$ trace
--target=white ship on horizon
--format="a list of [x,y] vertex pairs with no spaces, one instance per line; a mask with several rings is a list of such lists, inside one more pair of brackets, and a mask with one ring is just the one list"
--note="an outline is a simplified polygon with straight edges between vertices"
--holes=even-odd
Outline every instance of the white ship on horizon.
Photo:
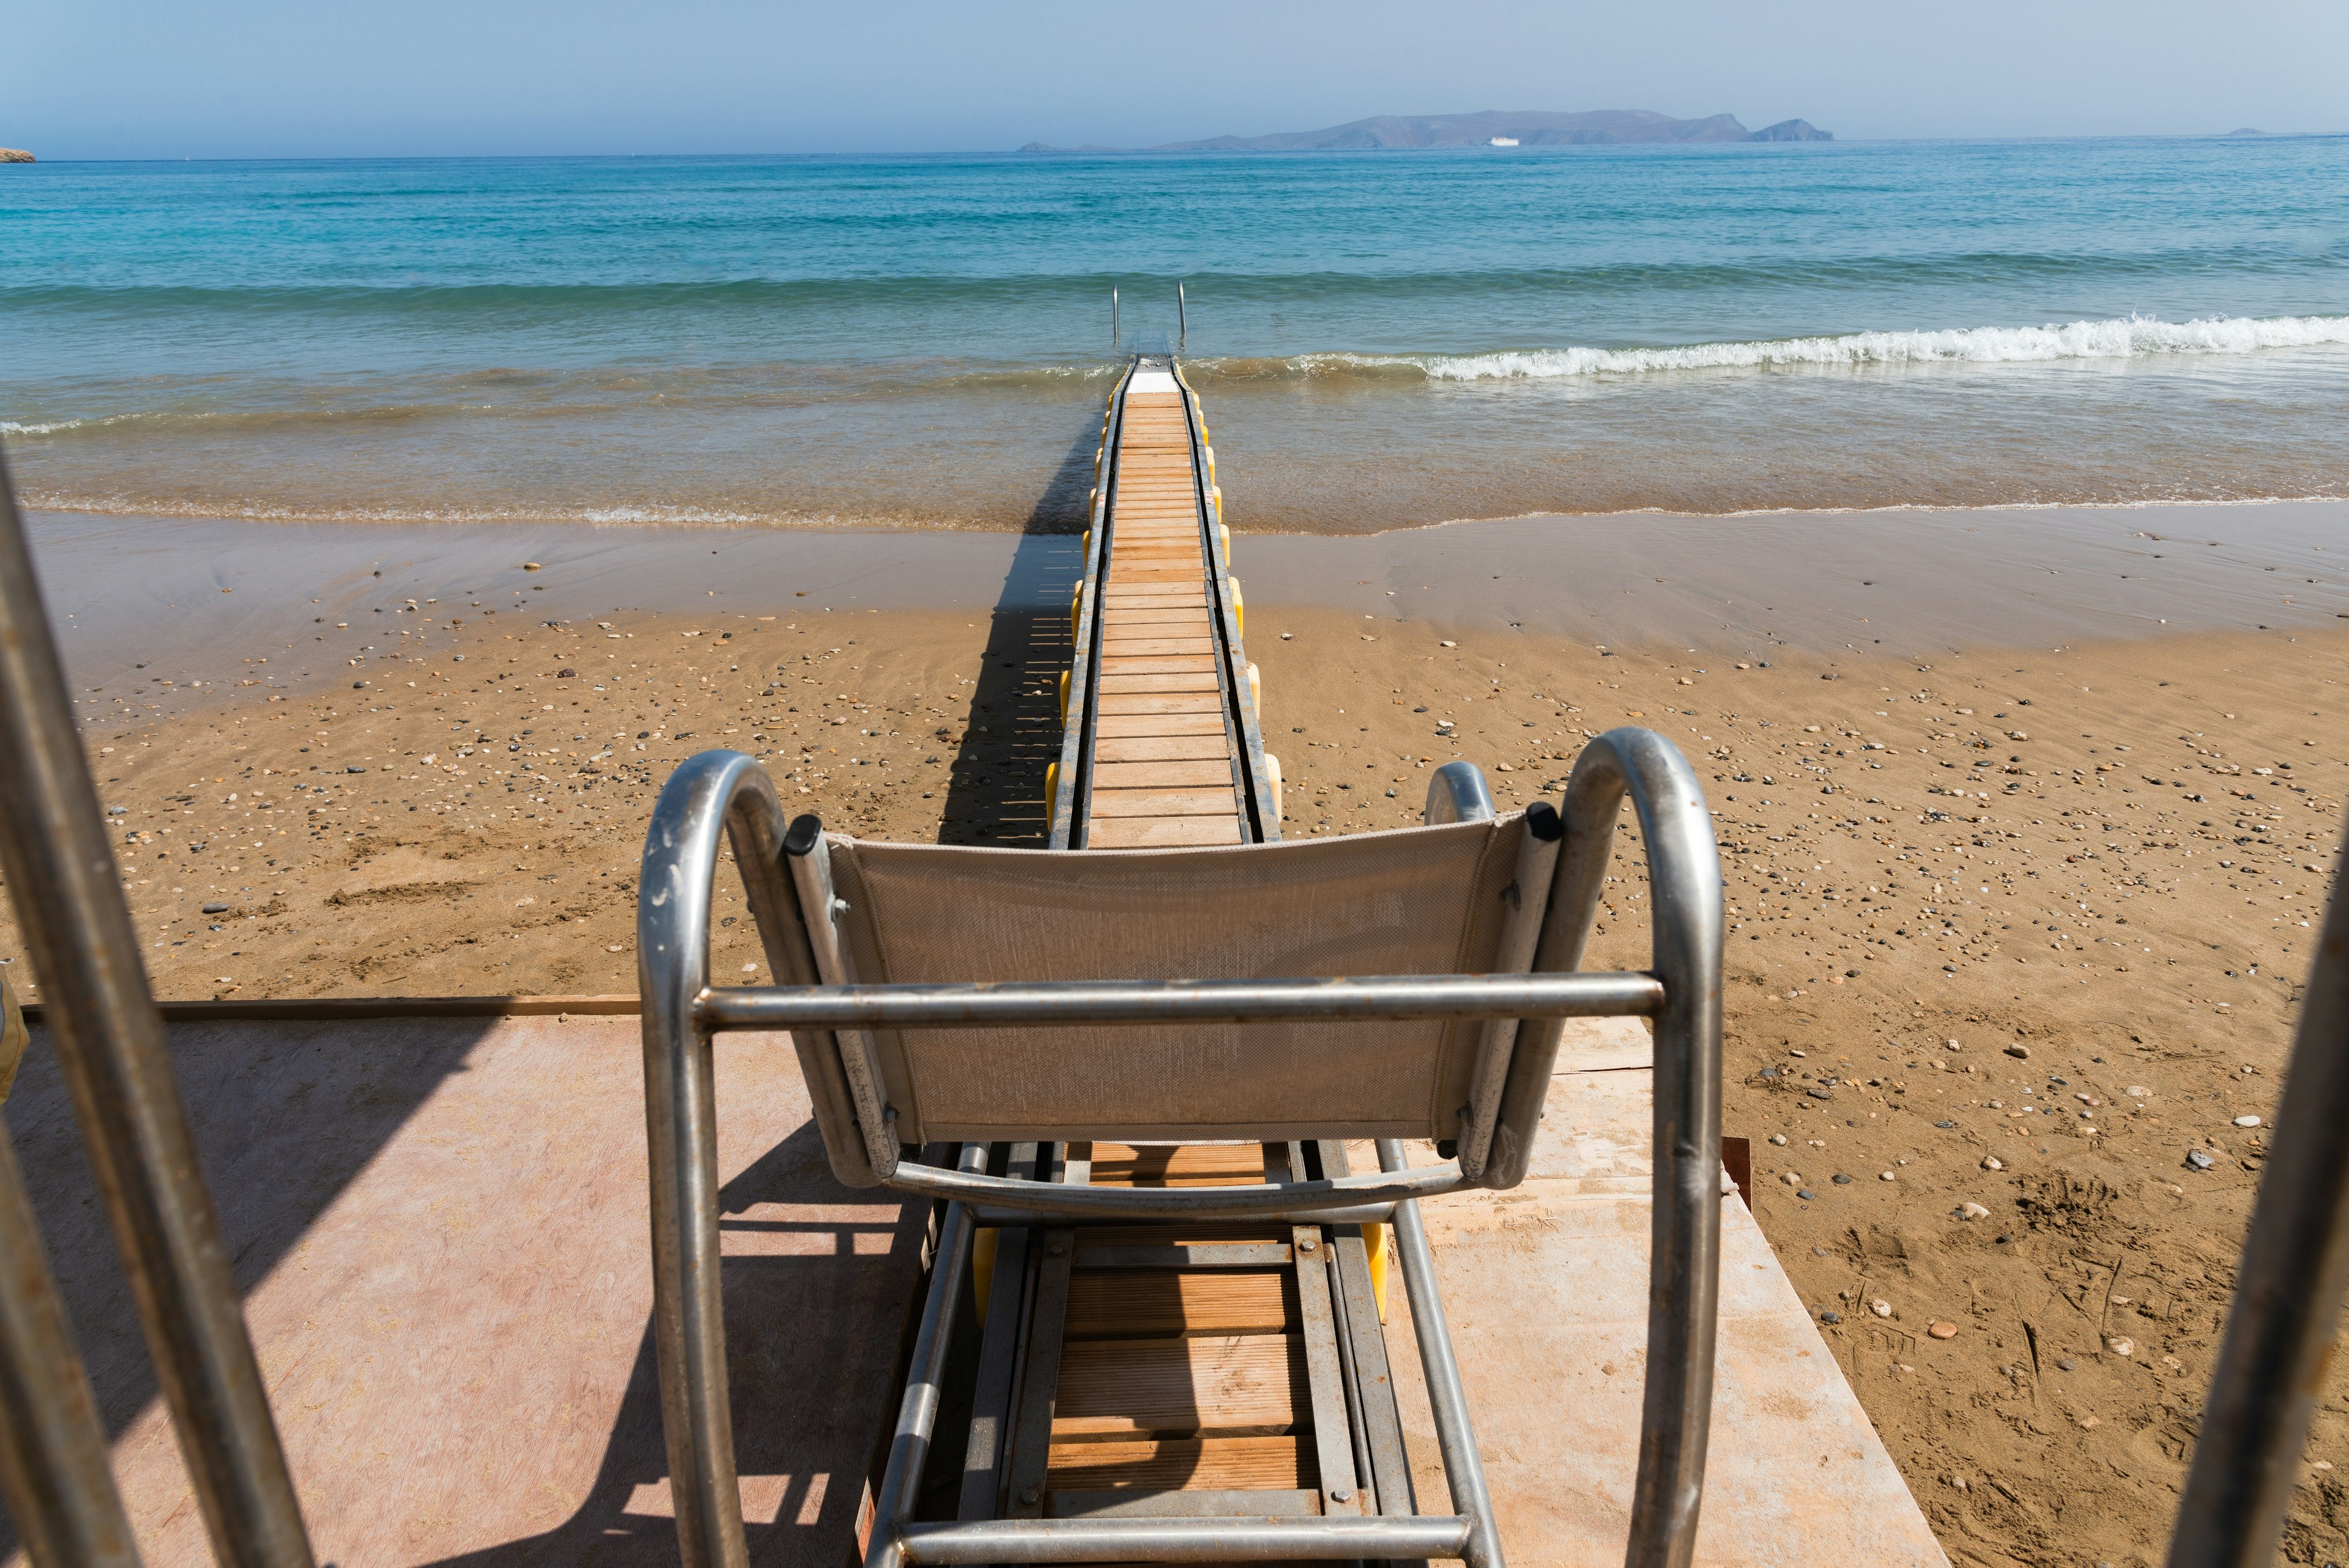
[[1516,147],[1520,145],[1520,140],[1513,137],[1495,136],[1489,139],[1488,145],[1494,147]]

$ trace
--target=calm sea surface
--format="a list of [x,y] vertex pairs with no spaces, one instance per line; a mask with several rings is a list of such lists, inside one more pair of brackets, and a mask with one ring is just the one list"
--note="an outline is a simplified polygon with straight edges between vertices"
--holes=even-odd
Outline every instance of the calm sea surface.
[[1340,532],[1536,511],[1699,511],[2349,496],[2349,138],[1207,155],[41,164],[0,171],[0,431],[26,501],[38,508],[317,520],[543,519],[1063,526],[1078,514],[1101,403],[1123,349],[1177,343],[1176,280],[1188,291],[1186,357],[1206,402],[1235,524]]

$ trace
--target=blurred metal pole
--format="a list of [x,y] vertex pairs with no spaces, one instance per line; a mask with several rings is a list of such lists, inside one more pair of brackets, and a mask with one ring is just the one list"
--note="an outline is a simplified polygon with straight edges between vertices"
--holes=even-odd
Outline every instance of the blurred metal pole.
[[9,1138],[0,1135],[0,1491],[27,1553],[37,1568],[138,1568],[136,1546],[109,1466],[109,1450],[90,1389],[59,1303]]
[[2342,897],[2348,857],[2336,861],[2332,896],[2316,949],[2282,1096],[2275,1134],[2237,1275],[2236,1290],[2200,1426],[2189,1481],[2168,1560],[2169,1568],[2265,1568],[2272,1560],[2295,1483],[2313,1408],[2325,1386],[2349,1275],[2349,900]]
[[1186,303],[1184,284],[1178,279],[1177,290],[1178,296],[1178,350],[1185,350],[1187,347],[1187,318]]
[[81,743],[4,461],[0,461],[0,856],[44,1004],[44,1018],[64,1074],[216,1560],[226,1568],[311,1568],[313,1559],[172,1071]]
[[1117,288],[1112,286],[1112,350],[1116,349],[1121,340],[1121,335],[1119,327],[1119,296]]

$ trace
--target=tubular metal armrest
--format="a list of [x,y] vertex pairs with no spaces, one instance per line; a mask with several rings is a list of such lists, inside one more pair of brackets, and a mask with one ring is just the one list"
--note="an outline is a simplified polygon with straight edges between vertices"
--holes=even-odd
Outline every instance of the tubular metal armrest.
[[1456,1160],[1392,1175],[1383,1173],[1292,1184],[1167,1188],[1074,1187],[968,1173],[907,1162],[900,1164],[889,1185],[923,1196],[1087,1220],[1119,1218],[1206,1220],[1319,1214],[1322,1211],[1394,1203],[1452,1192],[1475,1184],[1461,1174]]
[[1424,975],[1216,981],[900,984],[791,988],[711,988],[694,998],[693,1018],[710,1029],[882,1029],[1260,1023],[1299,1020],[1333,1022],[1651,1015],[1663,1010],[1665,987],[1652,976],[1632,971],[1534,975]]
[[1460,1556],[1471,1534],[1471,1522],[1465,1518],[1436,1515],[1381,1518],[1125,1519],[1000,1520],[972,1522],[908,1524],[902,1531],[903,1558],[913,1564],[1025,1563],[1151,1562],[1159,1563],[1306,1560],[1406,1560]]
[[1474,763],[1463,760],[1443,764],[1432,776],[1423,817],[1429,826],[1458,822],[1491,821],[1496,815],[1495,805],[1482,773]]

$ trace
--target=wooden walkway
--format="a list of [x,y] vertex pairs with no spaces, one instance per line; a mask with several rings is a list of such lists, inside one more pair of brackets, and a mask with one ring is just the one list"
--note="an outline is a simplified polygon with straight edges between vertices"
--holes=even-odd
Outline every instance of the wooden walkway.
[[1257,676],[1241,646],[1242,605],[1237,583],[1228,576],[1228,531],[1223,528],[1203,413],[1170,362],[1144,357],[1123,379],[1105,420],[1085,577],[1073,609],[1079,651],[1071,673],[1062,760],[1053,778],[1055,846],[1092,848],[1164,847],[1267,841],[1278,837],[1278,763],[1263,754],[1255,718]]

